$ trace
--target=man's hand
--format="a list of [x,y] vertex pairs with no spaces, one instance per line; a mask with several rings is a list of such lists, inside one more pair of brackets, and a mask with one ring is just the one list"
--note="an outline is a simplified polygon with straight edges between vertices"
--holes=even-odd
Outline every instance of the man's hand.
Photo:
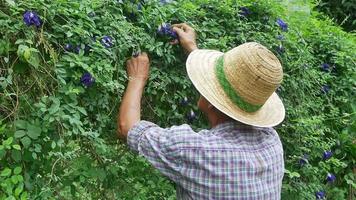
[[141,120],[141,100],[143,91],[149,75],[149,59],[146,53],[143,53],[135,57],[133,57],[127,61],[127,73],[129,80],[129,82],[126,88],[121,104],[118,117],[117,119],[118,131],[117,133],[119,138],[126,140],[129,131],[135,124]]
[[196,41],[196,34],[193,28],[188,25],[184,23],[180,23],[182,24],[176,24],[172,25],[174,31],[178,34],[179,38],[179,41],[181,45],[187,52],[187,53],[191,53],[193,50],[198,49]]
[[149,75],[149,59],[146,53],[144,51],[143,53],[138,55],[135,57],[133,57],[127,61],[126,65],[127,69],[127,74],[129,81],[133,81],[138,80],[143,81],[145,84],[147,80]]

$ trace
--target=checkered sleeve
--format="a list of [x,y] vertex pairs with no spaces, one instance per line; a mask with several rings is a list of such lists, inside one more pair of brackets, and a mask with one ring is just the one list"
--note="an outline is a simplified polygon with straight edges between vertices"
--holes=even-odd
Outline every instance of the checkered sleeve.
[[[130,149],[138,153],[143,156],[156,168],[167,177],[176,182],[180,179],[180,175],[179,171],[182,166],[181,166],[179,157],[180,151],[178,139],[180,137],[186,133],[193,130],[187,125],[175,126],[168,128],[162,128],[155,124],[147,121],[140,121],[134,125],[134,127],[130,129],[128,133],[128,137],[127,141]],[[179,141],[183,141],[180,138]]]

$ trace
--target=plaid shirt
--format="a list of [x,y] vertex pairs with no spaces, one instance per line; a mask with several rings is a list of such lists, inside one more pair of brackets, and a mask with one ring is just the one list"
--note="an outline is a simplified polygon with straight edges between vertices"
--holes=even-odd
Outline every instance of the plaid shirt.
[[203,130],[199,132],[194,132],[188,124],[166,128],[162,128],[148,121],[140,121],[128,132],[128,145],[134,151],[145,157],[154,167],[177,184],[177,199],[200,199],[204,200],[213,199],[228,199],[251,200],[266,199],[275,200],[280,199],[281,188],[284,171],[283,149],[277,132],[272,128],[260,128],[242,124],[237,122],[227,122],[219,125],[209,130]]

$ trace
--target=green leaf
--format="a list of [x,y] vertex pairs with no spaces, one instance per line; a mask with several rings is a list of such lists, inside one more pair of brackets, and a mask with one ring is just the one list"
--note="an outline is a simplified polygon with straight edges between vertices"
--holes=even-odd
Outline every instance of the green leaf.
[[26,191],[22,193],[20,199],[23,200],[27,200],[28,198],[28,193]]
[[11,180],[13,184],[17,184],[18,182],[17,176],[15,175],[16,176],[11,176]]
[[11,137],[9,138],[3,142],[4,147],[6,148],[6,147],[11,145],[13,141],[13,137]]
[[21,150],[21,146],[17,144],[11,146],[13,147],[13,148],[17,150]]
[[26,136],[26,137],[20,139],[22,140],[20,140],[24,147],[27,148],[29,147],[31,143],[31,139],[30,138]]
[[33,125],[28,125],[27,128],[28,132],[27,133],[28,136],[33,139],[37,139],[40,136],[41,132],[41,128]]
[[18,120],[15,122],[15,126],[20,129],[26,129],[27,127],[28,122],[23,120]]
[[4,146],[2,145],[0,145],[0,161],[2,158],[6,153],[5,149],[4,151]]
[[34,151],[32,154],[32,157],[36,160],[37,159],[37,155]]
[[16,150],[12,150],[11,153],[11,157],[14,161],[19,162],[20,162],[22,158],[21,155],[21,151]]
[[15,6],[16,4],[14,0],[6,0],[7,3],[11,6]]
[[0,175],[0,176],[5,177],[12,175],[11,174],[11,169],[9,168],[5,168],[4,171],[3,169]]
[[19,196],[23,190],[24,185],[23,184],[19,184],[19,185],[15,190],[15,196]]
[[14,170],[14,174],[16,174],[16,175],[21,173],[22,172],[22,168],[20,167],[16,167]]
[[14,137],[16,138],[20,138],[26,135],[26,132],[23,130],[19,130],[15,132]]

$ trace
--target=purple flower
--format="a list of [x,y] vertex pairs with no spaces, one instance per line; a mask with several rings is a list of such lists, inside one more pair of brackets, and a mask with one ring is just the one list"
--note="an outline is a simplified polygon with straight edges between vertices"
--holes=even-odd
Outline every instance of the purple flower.
[[336,176],[334,174],[328,173],[326,179],[328,183],[332,183],[336,180]]
[[285,51],[284,47],[282,45],[278,45],[276,48],[276,49],[279,54],[283,54]]
[[283,40],[285,39],[284,35],[277,35],[276,37],[277,39],[282,41]]
[[91,48],[90,46],[86,44],[85,43],[84,48],[83,50],[82,47],[81,43],[80,45],[77,45],[73,50],[74,53],[79,54],[81,50],[85,51],[84,52],[84,54],[88,54]]
[[324,63],[321,65],[321,69],[324,71],[328,72],[330,69],[330,65],[328,63]]
[[113,41],[111,37],[109,36],[104,36],[101,40],[102,45],[103,45],[107,48],[111,47],[113,45]]
[[189,102],[189,99],[186,97],[185,97],[181,100],[180,104],[183,106],[187,106]]
[[71,44],[67,44],[64,46],[64,50],[68,52],[70,52],[72,50],[73,46]]
[[75,47],[74,50],[75,53],[79,54],[81,49],[81,45],[79,45]]
[[240,9],[239,14],[245,17],[246,17],[251,14],[253,13],[246,7],[240,7]]
[[315,193],[316,199],[318,200],[326,198],[325,197],[325,191],[319,191]]
[[163,35],[164,37],[164,35],[172,37],[173,39],[177,39],[178,37],[177,33],[175,32],[169,23],[163,23],[158,27],[157,32],[159,35]]
[[27,26],[35,25],[38,29],[41,26],[42,22],[40,18],[36,12],[34,11],[26,11],[23,15],[23,20]]
[[304,154],[302,158],[299,160],[299,164],[302,166],[308,164],[309,162],[308,163],[309,155],[308,154]]
[[83,85],[87,87],[90,87],[95,81],[95,80],[89,72],[85,72],[82,76],[80,80]]
[[282,30],[283,31],[287,32],[286,31],[288,30],[288,26],[287,23],[285,23],[282,19],[278,18],[276,22],[280,27]]
[[327,85],[323,85],[321,89],[321,91],[325,94],[327,94],[330,90],[330,86]]
[[93,12],[88,13],[88,16],[91,17],[95,17],[96,13],[95,15],[95,12],[91,11]]
[[187,119],[189,122],[189,123],[193,122],[196,118],[196,115],[193,110],[189,110],[191,111],[187,114]]
[[327,160],[331,158],[333,154],[332,151],[324,151],[323,154],[323,160]]
[[163,5],[170,3],[171,3],[175,0],[160,0],[160,4]]

